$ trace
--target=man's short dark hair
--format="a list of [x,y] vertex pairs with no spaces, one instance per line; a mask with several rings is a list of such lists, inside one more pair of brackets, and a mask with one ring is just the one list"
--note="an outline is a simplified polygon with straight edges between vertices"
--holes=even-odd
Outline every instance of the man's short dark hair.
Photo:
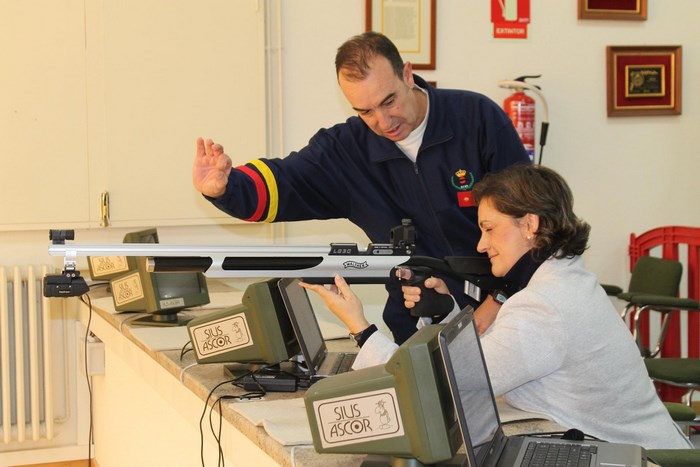
[[375,32],[366,32],[362,34],[354,36],[348,40],[338,48],[335,63],[338,78],[342,72],[343,77],[351,81],[359,81],[366,78],[370,70],[369,62],[376,56],[384,56],[389,62],[396,75],[400,78],[402,77],[404,63],[397,48],[389,38],[382,34]]

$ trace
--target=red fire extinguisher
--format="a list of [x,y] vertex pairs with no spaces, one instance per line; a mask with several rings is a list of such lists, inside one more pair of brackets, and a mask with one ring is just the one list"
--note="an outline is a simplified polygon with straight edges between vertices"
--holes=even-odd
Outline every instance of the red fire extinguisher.
[[499,82],[499,86],[515,90],[512,95],[506,98],[503,105],[505,111],[508,115],[522,141],[531,161],[535,161],[535,122],[536,118],[535,109],[536,107],[534,99],[525,93],[526,89],[534,92],[542,99],[545,110],[545,114],[542,124],[542,134],[540,140],[540,164],[541,160],[542,147],[546,138],[546,133],[548,125],[546,113],[547,113],[546,104],[544,97],[537,86],[524,82],[529,78],[538,78],[542,75],[537,75],[533,76],[522,76],[510,81],[503,81]]

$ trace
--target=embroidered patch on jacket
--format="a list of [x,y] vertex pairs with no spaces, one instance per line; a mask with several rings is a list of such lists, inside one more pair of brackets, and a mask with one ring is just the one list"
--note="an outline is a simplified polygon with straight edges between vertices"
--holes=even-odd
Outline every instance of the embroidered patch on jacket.
[[474,184],[475,180],[474,174],[463,169],[458,169],[451,178],[451,182],[453,187],[458,190],[457,195],[458,207],[473,207],[474,205],[472,194],[471,190]]
[[458,169],[452,177],[451,182],[454,188],[460,191],[464,191],[471,190],[474,184],[475,179],[473,174],[463,169]]
[[475,206],[472,195],[472,191],[470,190],[471,191],[459,192],[457,194],[458,202],[458,206],[461,207],[471,207]]

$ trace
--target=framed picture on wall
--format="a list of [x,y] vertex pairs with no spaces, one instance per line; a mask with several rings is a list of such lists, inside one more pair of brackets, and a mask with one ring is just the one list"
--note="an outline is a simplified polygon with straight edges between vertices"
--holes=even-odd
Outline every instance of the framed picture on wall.
[[414,69],[421,69],[434,70],[436,66],[435,61],[435,48],[436,0],[366,0],[366,30],[379,32],[389,37],[399,50],[404,60],[412,63]]
[[623,20],[647,20],[647,0],[578,0],[578,19],[600,19]]
[[607,116],[681,115],[681,58],[682,46],[608,46],[606,50],[607,94]]

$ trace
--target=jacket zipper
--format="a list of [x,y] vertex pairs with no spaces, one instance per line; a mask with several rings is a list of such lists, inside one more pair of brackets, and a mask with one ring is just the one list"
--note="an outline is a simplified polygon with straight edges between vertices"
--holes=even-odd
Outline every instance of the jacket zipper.
[[426,187],[425,186],[417,164],[417,159],[416,162],[413,162],[414,174],[415,174],[422,191],[423,195],[427,202],[427,204],[430,208],[430,211],[435,223],[435,225],[438,229],[445,245],[450,256],[454,256],[454,252],[451,245],[448,240],[442,228],[432,203]]

